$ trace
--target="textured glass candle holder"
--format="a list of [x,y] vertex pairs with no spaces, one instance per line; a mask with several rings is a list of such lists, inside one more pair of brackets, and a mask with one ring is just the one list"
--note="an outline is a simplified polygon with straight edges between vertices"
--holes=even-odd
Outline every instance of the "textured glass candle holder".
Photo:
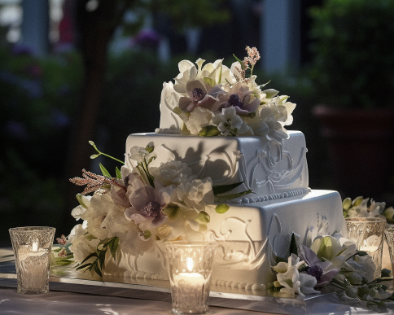
[[382,256],[384,233],[386,222],[386,218],[374,217],[357,217],[353,218],[345,218],[348,234],[348,238],[355,242],[358,250],[367,252],[372,258],[374,262],[376,267],[374,275],[375,279],[381,277]]
[[[390,258],[391,264],[392,276],[394,273],[394,225],[390,224],[387,224],[385,228],[385,233],[387,244],[388,245]],[[392,285],[394,286],[394,282]]]
[[35,294],[48,293],[49,287],[50,255],[55,233],[55,228],[49,227],[19,227],[15,228],[9,229],[13,249],[15,256],[15,261],[17,276],[17,292],[24,294]]
[[213,264],[217,244],[201,242],[193,242],[189,243],[183,242],[166,242],[167,263],[171,287],[172,303],[172,312],[175,314],[204,314],[209,313],[208,304]]

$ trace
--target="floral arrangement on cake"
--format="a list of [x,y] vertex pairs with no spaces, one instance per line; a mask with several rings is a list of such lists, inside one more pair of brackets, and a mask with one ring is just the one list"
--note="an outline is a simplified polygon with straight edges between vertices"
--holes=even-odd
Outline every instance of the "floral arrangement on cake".
[[389,223],[394,223],[394,211],[393,206],[386,208],[386,202],[377,202],[369,198],[364,199],[363,196],[358,196],[353,200],[350,198],[345,198],[343,201],[343,213],[345,218],[350,217],[350,218],[355,217],[369,217],[384,216]]
[[[255,135],[265,137],[270,141],[281,143],[283,139],[288,138],[288,134],[284,126],[291,124],[293,120],[292,113],[297,104],[286,101],[289,97],[285,95],[279,96],[277,89],[261,89],[269,83],[260,85],[256,83],[257,76],[253,74],[254,67],[260,58],[259,50],[246,46],[247,56],[242,61],[234,56],[237,61],[232,64],[230,68],[222,64],[223,59],[217,60],[213,63],[204,64],[206,60],[198,59],[195,64],[187,60],[181,61],[178,66],[180,72],[175,78],[175,83],[164,83],[164,90],[175,91],[179,100],[176,106],[171,110],[180,117],[183,122],[182,133],[209,137],[216,136],[251,136]],[[171,130],[162,130],[158,132],[171,132]]]
[[338,234],[331,236],[317,236],[310,247],[297,244],[298,235],[293,234],[291,240],[287,259],[276,257],[280,262],[272,268],[276,275],[276,281],[272,284],[272,288],[281,292],[301,295],[335,291],[339,292],[343,300],[352,301],[356,299],[360,301],[366,302],[367,306],[381,310],[385,310],[386,306],[384,302],[394,302],[394,294],[387,291],[387,286],[381,283],[385,281],[393,281],[389,270],[383,268],[381,278],[374,279],[375,264],[371,256],[362,251],[358,251],[355,244],[350,240],[345,238]]
[[[100,164],[103,175],[99,175],[83,170],[83,177],[76,177],[69,180],[73,183],[80,186],[86,186],[83,192],[77,196],[80,205],[72,210],[72,216],[77,220],[82,219],[83,223],[76,226],[71,233],[69,241],[70,245],[63,248],[59,256],[66,258],[72,252],[76,261],[80,263],[79,269],[87,269],[102,276],[102,270],[105,266],[106,255],[111,255],[118,264],[122,253],[134,256],[142,255],[147,251],[153,248],[156,241],[177,240],[191,240],[201,237],[200,232],[206,230],[212,214],[225,213],[230,207],[226,204],[218,202],[235,198],[252,192],[248,190],[233,194],[227,192],[242,184],[242,182],[228,185],[213,186],[211,178],[198,179],[194,176],[187,164],[174,160],[164,163],[157,167],[151,166],[151,162],[156,158],[153,144],[149,144],[145,147],[133,147],[126,155],[125,163],[100,151],[92,141],[90,143],[98,152],[90,157],[95,158],[101,155],[106,155],[125,165],[120,170],[116,167],[116,177],[112,177],[106,168]],[[85,196],[93,191],[93,196]]]

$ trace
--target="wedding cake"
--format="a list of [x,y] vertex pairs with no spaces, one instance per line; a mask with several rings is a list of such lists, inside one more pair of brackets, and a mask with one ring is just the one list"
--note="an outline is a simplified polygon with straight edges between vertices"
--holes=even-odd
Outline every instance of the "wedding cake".
[[[204,65],[204,60],[198,59],[195,64],[185,60],[179,63],[179,73],[174,82],[164,83],[160,104],[161,118],[159,128],[153,133],[130,134],[126,142],[125,164],[117,173],[116,178],[111,178],[108,171],[102,166],[103,177],[84,171],[84,178],[73,178],[74,183],[87,186],[85,193],[95,191],[93,197],[79,196],[81,205],[73,210],[73,217],[84,219],[84,224],[76,226],[73,232],[71,249],[76,260],[82,263],[82,267],[101,274],[150,279],[168,279],[163,242],[181,240],[201,240],[217,242],[219,246],[214,263],[213,282],[217,285],[248,289],[261,289],[276,279],[272,267],[288,254],[290,240],[294,232],[299,244],[310,245],[316,236],[345,232],[341,198],[336,191],[313,190],[309,188],[305,137],[300,131],[288,131],[283,127],[291,124],[295,104],[288,102],[288,96],[278,96],[278,91],[257,84],[253,69],[259,57],[257,49],[247,47],[248,56],[228,68],[219,60]],[[108,264],[102,269],[104,256],[108,261],[113,257],[116,263]],[[102,154],[91,142],[98,152],[93,158]]]

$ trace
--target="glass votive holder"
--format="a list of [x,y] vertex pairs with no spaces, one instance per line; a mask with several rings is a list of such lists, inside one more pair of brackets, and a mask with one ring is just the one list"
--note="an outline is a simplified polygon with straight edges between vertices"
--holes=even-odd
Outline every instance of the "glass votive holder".
[[385,233],[387,244],[389,249],[389,253],[391,264],[392,276],[394,273],[394,225],[392,224],[387,224],[385,228]]
[[351,218],[345,218],[347,229],[349,239],[355,242],[358,250],[367,252],[372,258],[374,262],[376,267],[374,275],[374,279],[380,278],[381,274],[382,258],[383,245],[384,233],[386,223],[386,219],[381,217],[355,217]]
[[15,262],[17,277],[17,292],[23,294],[36,294],[47,293],[49,290],[49,281],[50,261],[51,249],[53,244],[55,232],[55,228],[49,227],[33,227],[19,227],[9,229],[13,249],[15,257]]
[[204,314],[209,313],[208,307],[208,303],[213,265],[214,258],[217,245],[212,243],[202,242],[184,242],[175,241],[166,243],[167,263],[171,287],[172,305],[172,312],[175,314]]

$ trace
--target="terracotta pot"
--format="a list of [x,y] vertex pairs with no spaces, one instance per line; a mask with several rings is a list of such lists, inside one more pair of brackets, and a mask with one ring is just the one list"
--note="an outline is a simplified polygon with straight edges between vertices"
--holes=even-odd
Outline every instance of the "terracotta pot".
[[365,110],[357,109],[346,110],[331,108],[323,105],[319,105],[313,108],[313,114],[320,123],[321,135],[327,144],[329,157],[334,179],[337,185],[336,189],[350,197],[355,197],[359,195],[376,198],[393,189],[394,183],[394,110],[384,109]]

